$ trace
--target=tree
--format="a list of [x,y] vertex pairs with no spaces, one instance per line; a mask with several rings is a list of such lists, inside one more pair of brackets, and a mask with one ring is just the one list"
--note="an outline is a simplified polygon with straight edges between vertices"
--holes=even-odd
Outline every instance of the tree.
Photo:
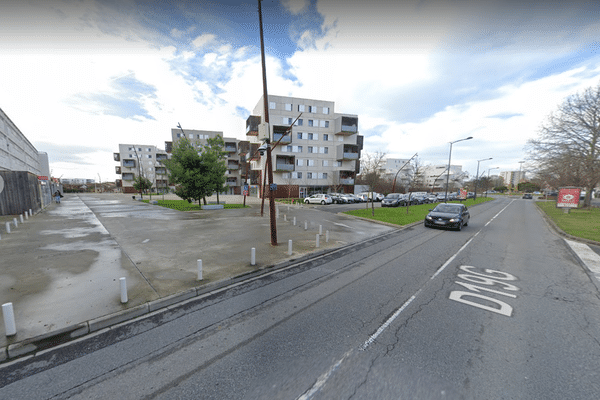
[[192,200],[198,201],[203,198],[208,194],[210,194],[206,178],[207,174],[206,166],[202,162],[197,150],[187,138],[183,137],[177,141],[173,148],[172,157],[164,162],[170,172],[170,180],[177,185],[174,193],[185,200],[191,201]]
[[[385,165],[385,153],[377,151],[375,154],[366,153],[361,160],[361,172],[362,180],[368,187],[371,194],[372,215],[374,216],[374,204],[375,202],[372,194],[381,179],[384,163]],[[367,203],[367,209],[368,207],[368,201]]]
[[135,190],[136,190],[140,193],[140,197],[144,196],[143,195],[143,192],[152,188],[152,182],[147,178],[143,176],[137,176],[134,181],[133,186]]
[[[211,193],[216,192],[217,196],[217,205],[219,202],[219,193],[224,191],[226,189],[225,185],[226,179],[225,175],[227,168],[225,161],[228,153],[223,150],[225,144],[221,136],[219,134],[214,138],[209,138],[206,145],[204,147],[200,157],[202,163],[206,166],[206,170],[208,174],[207,181],[208,191]],[[204,197],[204,204],[206,204],[206,200]]]
[[587,191],[583,206],[590,206],[592,189],[600,182],[600,85],[589,88],[566,98],[555,113],[550,114],[539,130],[538,138],[529,141],[529,157],[537,166],[537,173],[541,179],[547,181],[549,185],[556,187],[563,186],[583,186]]

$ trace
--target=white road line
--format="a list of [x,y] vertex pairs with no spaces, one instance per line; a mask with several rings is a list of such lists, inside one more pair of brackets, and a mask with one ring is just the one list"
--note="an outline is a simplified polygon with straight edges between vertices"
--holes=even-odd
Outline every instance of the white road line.
[[[406,307],[412,303],[422,290],[424,288],[421,288],[398,309],[394,313],[372,336],[360,347],[360,350],[364,350],[375,341],[378,336],[395,320]],[[432,280],[442,272],[472,241],[483,229],[482,227],[478,232],[473,235],[460,249],[443,264],[430,279],[430,281]],[[514,199],[501,210],[483,226],[486,227],[508,207],[514,200]]]
[[304,394],[297,398],[299,400],[307,400],[309,399],[322,388],[333,372],[342,364],[343,360],[349,356],[353,352],[350,350],[338,361],[327,371],[317,379],[317,382],[307,391]]
[[600,280],[600,256],[593,251],[590,247],[583,243],[573,241],[565,239],[565,241],[577,255],[588,269],[592,272],[597,279]]

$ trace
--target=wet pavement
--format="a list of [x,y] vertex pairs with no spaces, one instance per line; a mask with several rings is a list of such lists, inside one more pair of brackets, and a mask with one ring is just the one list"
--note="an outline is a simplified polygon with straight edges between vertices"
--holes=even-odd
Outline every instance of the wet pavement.
[[[396,228],[320,210],[319,208],[336,206],[277,205],[277,246],[271,246],[268,202],[263,216],[260,215],[260,199],[247,198],[248,208],[181,212],[133,200],[131,195],[117,194],[66,194],[60,204],[53,204],[22,222],[16,215],[18,227],[12,223],[14,216],[0,216],[0,304],[12,302],[16,321],[17,335],[5,336],[4,319],[0,320],[0,349],[18,345],[96,319],[114,315],[124,311],[143,307],[156,302],[178,293],[195,293],[203,287],[222,283],[232,278],[296,260],[316,252],[321,252],[364,240]],[[128,302],[121,304],[120,277],[126,277]],[[221,201],[241,204],[242,196],[221,196]],[[198,281],[198,259],[202,260],[202,281]],[[256,248],[255,265],[251,265],[251,248]],[[288,256],[288,242],[292,239],[293,254]],[[321,225],[320,246],[316,248],[316,238]],[[6,232],[5,222],[11,222],[11,233]],[[0,361],[13,355],[3,355],[0,351]]]

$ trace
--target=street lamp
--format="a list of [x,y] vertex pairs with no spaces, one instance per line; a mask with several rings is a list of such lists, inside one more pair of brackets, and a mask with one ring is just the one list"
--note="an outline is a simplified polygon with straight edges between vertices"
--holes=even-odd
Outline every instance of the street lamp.
[[520,166],[519,173],[517,177],[517,191],[519,190],[519,186],[518,186],[520,179],[521,181],[521,176],[522,164],[526,161],[519,161]]
[[395,190],[396,179],[400,171],[407,165],[408,165],[411,160],[419,154],[415,153],[416,154],[412,156],[397,172],[394,178],[393,183],[392,194]]
[[469,136],[471,137],[469,137],[451,142],[449,142],[450,144],[449,156],[447,181],[446,184],[445,201],[447,204],[448,196],[448,192],[449,180],[450,170],[451,158],[452,146],[453,144],[458,142],[472,139],[473,137]]
[[479,160],[477,160],[478,164],[477,165],[477,170],[475,183],[474,196],[474,200],[476,200],[477,196],[477,189],[479,177],[479,164],[481,161],[485,161],[493,159],[490,156],[490,158]]
[[[487,175],[488,181],[488,186],[489,184],[489,179],[490,171],[493,169],[498,169],[501,167],[495,167],[488,169],[488,173]],[[487,197],[487,185],[486,188],[485,197]]]

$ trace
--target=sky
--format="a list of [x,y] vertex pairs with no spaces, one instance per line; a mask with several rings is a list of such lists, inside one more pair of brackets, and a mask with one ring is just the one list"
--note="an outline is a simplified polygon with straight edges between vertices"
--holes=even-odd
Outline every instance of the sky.
[[[376,0],[262,0],[262,6],[269,94],[335,101],[335,111],[359,116],[359,133],[364,136],[364,153],[382,152],[391,158],[410,158],[417,152],[420,164],[448,164],[450,143],[470,136],[474,139],[452,144],[452,162],[474,177],[479,163],[479,173],[517,170],[527,156],[526,141],[537,136],[540,125],[569,96],[600,83],[600,1]],[[1,0],[0,5],[0,107],[39,151],[48,152],[52,177],[96,179],[105,182],[117,179],[113,157],[120,143],[154,145],[163,150],[173,128],[223,131],[224,136],[245,140],[245,122],[262,95],[258,2],[247,0],[155,0]]]

